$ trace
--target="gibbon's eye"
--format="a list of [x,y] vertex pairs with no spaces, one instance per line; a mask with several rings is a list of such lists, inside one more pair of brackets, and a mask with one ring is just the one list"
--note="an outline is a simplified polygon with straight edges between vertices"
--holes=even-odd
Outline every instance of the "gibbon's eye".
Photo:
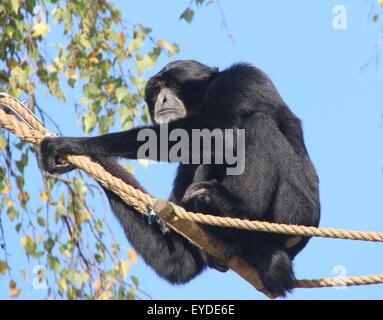
[[151,82],[148,82],[145,89],[145,101],[150,102],[148,101],[155,102],[159,93],[161,88],[160,84]]

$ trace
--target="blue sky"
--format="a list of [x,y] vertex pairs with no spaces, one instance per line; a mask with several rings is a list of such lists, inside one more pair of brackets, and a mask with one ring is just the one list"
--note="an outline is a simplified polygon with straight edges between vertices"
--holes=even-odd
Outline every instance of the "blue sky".
[[[231,41],[222,25],[222,18],[216,4],[198,9],[191,25],[177,19],[190,1],[154,0],[116,1],[116,5],[122,10],[124,18],[131,22],[138,22],[153,29],[154,38],[177,43],[182,50],[174,59],[194,59],[211,66],[216,66],[223,69],[238,61],[246,61],[260,68],[268,74],[284,99],[296,115],[302,119],[306,144],[320,179],[322,214],[320,226],[367,231],[383,231],[383,117],[383,70],[380,65],[375,46],[382,34],[382,28],[372,22],[372,1],[320,1],[310,2],[298,0],[290,1],[221,0],[222,9],[235,43]],[[383,256],[380,244],[365,242],[314,238],[294,261],[297,279],[313,279],[325,277],[348,276],[383,274]],[[139,278],[141,288],[155,299],[266,299],[248,283],[231,271],[225,274],[212,270],[208,270],[188,284],[181,286],[173,286],[161,279],[140,260],[132,269],[132,274]],[[286,299],[381,299],[383,295],[383,285],[345,288],[297,289]],[[144,168],[136,165],[136,177],[154,197],[168,198],[175,172],[175,165],[157,164]],[[347,30],[335,30],[332,25],[334,15],[332,11],[335,5],[344,5],[347,10]],[[61,128],[65,134],[81,133],[74,117],[69,116]],[[114,223],[116,235],[124,245],[129,247],[120,228],[111,214],[109,219]],[[33,291],[24,291],[22,298],[37,298],[45,296]],[[169,61],[162,57],[160,62],[150,74],[154,74]],[[57,108],[56,118],[63,114],[61,110],[72,106],[60,104]],[[0,298],[6,298],[9,290],[0,290]]]

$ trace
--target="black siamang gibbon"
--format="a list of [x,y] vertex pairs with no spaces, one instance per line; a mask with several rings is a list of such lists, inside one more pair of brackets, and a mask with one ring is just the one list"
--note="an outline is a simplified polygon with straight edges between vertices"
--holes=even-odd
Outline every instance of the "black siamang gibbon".
[[[183,129],[192,136],[194,129],[245,129],[244,169],[240,174],[227,174],[227,168],[233,165],[225,162],[204,164],[190,162],[180,163],[169,200],[189,211],[263,221],[311,226],[318,226],[320,215],[318,178],[305,146],[300,120],[295,116],[280,96],[270,79],[260,70],[248,64],[238,63],[222,71],[191,60],[171,62],[148,81],[145,90],[145,99],[154,125],[131,129],[127,131],[92,137],[68,137],[44,138],[40,149],[43,168],[51,173],[65,173],[74,168],[61,158],[62,154],[87,155],[100,163],[107,171],[131,185],[144,191],[138,182],[111,157],[123,157],[136,160],[140,146],[147,142],[137,136],[142,129],[150,129],[160,136],[161,128],[166,124],[169,132],[174,129]],[[223,272],[227,270],[225,263],[211,256],[193,245],[172,230],[165,231],[160,221],[149,224],[147,219],[110,191],[105,190],[112,209],[123,227],[129,241],[146,262],[163,278],[174,284],[186,283],[199,274],[208,266]],[[291,261],[305,246],[310,238],[305,237],[292,240],[292,236],[209,226],[200,226],[223,242],[230,248],[227,255],[239,254],[258,270],[265,287],[273,295],[284,296],[292,289],[295,278]],[[177,142],[170,138],[152,158],[164,161],[159,154],[166,154]],[[212,145],[201,145],[203,153],[214,153]],[[227,140],[222,143],[230,144],[234,140]]]

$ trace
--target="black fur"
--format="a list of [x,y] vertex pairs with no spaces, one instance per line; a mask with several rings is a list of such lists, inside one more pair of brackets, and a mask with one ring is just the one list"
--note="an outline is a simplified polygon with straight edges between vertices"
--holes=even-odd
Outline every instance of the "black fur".
[[[174,232],[168,232],[164,234],[161,230],[160,226],[156,223],[149,224],[147,218],[125,203],[117,196],[112,192],[103,188],[108,198],[113,211],[123,227],[129,241],[143,259],[148,264],[162,277],[175,284],[185,283],[189,281],[203,270],[206,265],[202,256],[199,250],[185,239]],[[144,192],[146,192],[131,174],[130,174],[113,159],[101,157],[93,158],[104,167],[107,171],[120,178],[126,183]]]
[[[282,223],[318,226],[320,214],[318,178],[309,157],[304,143],[300,120],[295,116],[284,102],[267,76],[260,70],[247,64],[237,64],[221,72],[194,61],[177,61],[170,64],[149,80],[146,89],[146,98],[152,118],[156,115],[156,102],[160,89],[166,87],[167,92],[173,92],[177,98],[171,97],[173,105],[177,105],[176,99],[182,100],[174,119],[168,123],[169,129],[182,128],[191,133],[191,129],[215,129],[242,128],[246,130],[246,155],[244,172],[239,175],[225,175],[227,165],[200,165],[180,164],[170,200],[192,211]],[[149,226],[143,218],[112,193],[106,190],[114,211],[121,222],[130,241],[146,262],[156,270],[158,274],[173,283],[185,283],[201,272],[206,264],[221,271],[227,270],[224,264],[205,254],[174,233],[163,235],[158,226]],[[292,261],[296,254],[307,244],[308,238],[304,238],[290,249],[285,246],[289,236],[284,235],[205,226],[206,230],[233,247],[258,270],[266,289],[273,294],[284,296],[292,288],[294,279]],[[113,174],[138,187],[138,183],[117,164],[109,162],[108,157],[119,156],[135,159],[142,142],[137,141],[137,134],[141,128],[134,128],[128,131],[89,138],[46,138],[41,147],[44,168],[50,172],[63,172],[61,163],[57,160],[62,153],[85,154],[98,159],[104,167]],[[156,124],[149,127],[159,133],[161,125]],[[167,161],[158,152],[154,158]],[[183,112],[186,107],[186,116],[179,117]],[[169,149],[175,143],[169,141]]]

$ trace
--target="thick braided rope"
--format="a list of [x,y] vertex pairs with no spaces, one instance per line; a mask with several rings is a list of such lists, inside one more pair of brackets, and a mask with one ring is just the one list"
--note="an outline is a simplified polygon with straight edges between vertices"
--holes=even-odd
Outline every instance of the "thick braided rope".
[[[23,140],[34,144],[39,145],[41,141],[44,137],[44,135],[38,131],[29,129],[25,124],[19,121],[13,116],[7,114],[0,108],[0,126],[5,129],[13,133]],[[0,103],[2,100],[0,98]]]
[[[342,230],[279,224],[260,221],[241,220],[237,218],[221,217],[190,212],[187,212],[181,207],[173,205],[178,219],[184,219],[199,223],[250,230],[269,232],[284,233],[302,236],[310,236],[358,240],[383,242],[383,234],[381,233]],[[106,188],[112,191],[124,201],[137,210],[142,213],[146,213],[148,206],[153,206],[156,200],[149,195],[125,183],[120,179],[115,177],[101,167],[102,166],[92,161],[87,157],[83,156],[67,155],[67,160],[77,167],[88,173],[91,177],[97,180]],[[33,124],[31,115],[27,112],[22,113],[18,111],[24,108],[17,103],[13,103],[13,107],[22,115],[27,122],[37,130],[32,130],[13,116],[8,114],[0,108],[0,127],[4,128],[17,135],[20,139],[39,145],[42,140],[49,133],[39,122]],[[295,287],[302,288],[340,286],[362,285],[383,283],[383,275],[376,275],[374,276],[366,276],[342,278],[327,278],[316,280],[296,280]],[[10,100],[0,97],[0,104],[7,104]]]
[[17,112],[23,119],[27,120],[28,124],[36,130],[40,132],[40,133],[44,135],[48,134],[48,130],[33,116],[32,115],[29,110],[23,107],[20,107],[20,103],[15,99],[10,96],[8,97],[3,95],[0,99],[0,104],[3,104],[8,106],[17,111]]
[[346,230],[327,228],[322,228],[310,227],[299,225],[295,225],[272,223],[264,221],[251,220],[207,215],[199,213],[187,212],[182,208],[174,206],[177,216],[181,219],[190,220],[194,222],[217,226],[234,228],[246,230],[260,231],[294,235],[309,237],[317,237],[332,238],[367,241],[378,242],[383,242],[383,233],[370,232]]
[[330,287],[353,286],[378,284],[383,283],[383,275],[374,275],[370,276],[347,277],[341,278],[325,278],[317,280],[296,280],[294,287],[297,288],[311,288]]

